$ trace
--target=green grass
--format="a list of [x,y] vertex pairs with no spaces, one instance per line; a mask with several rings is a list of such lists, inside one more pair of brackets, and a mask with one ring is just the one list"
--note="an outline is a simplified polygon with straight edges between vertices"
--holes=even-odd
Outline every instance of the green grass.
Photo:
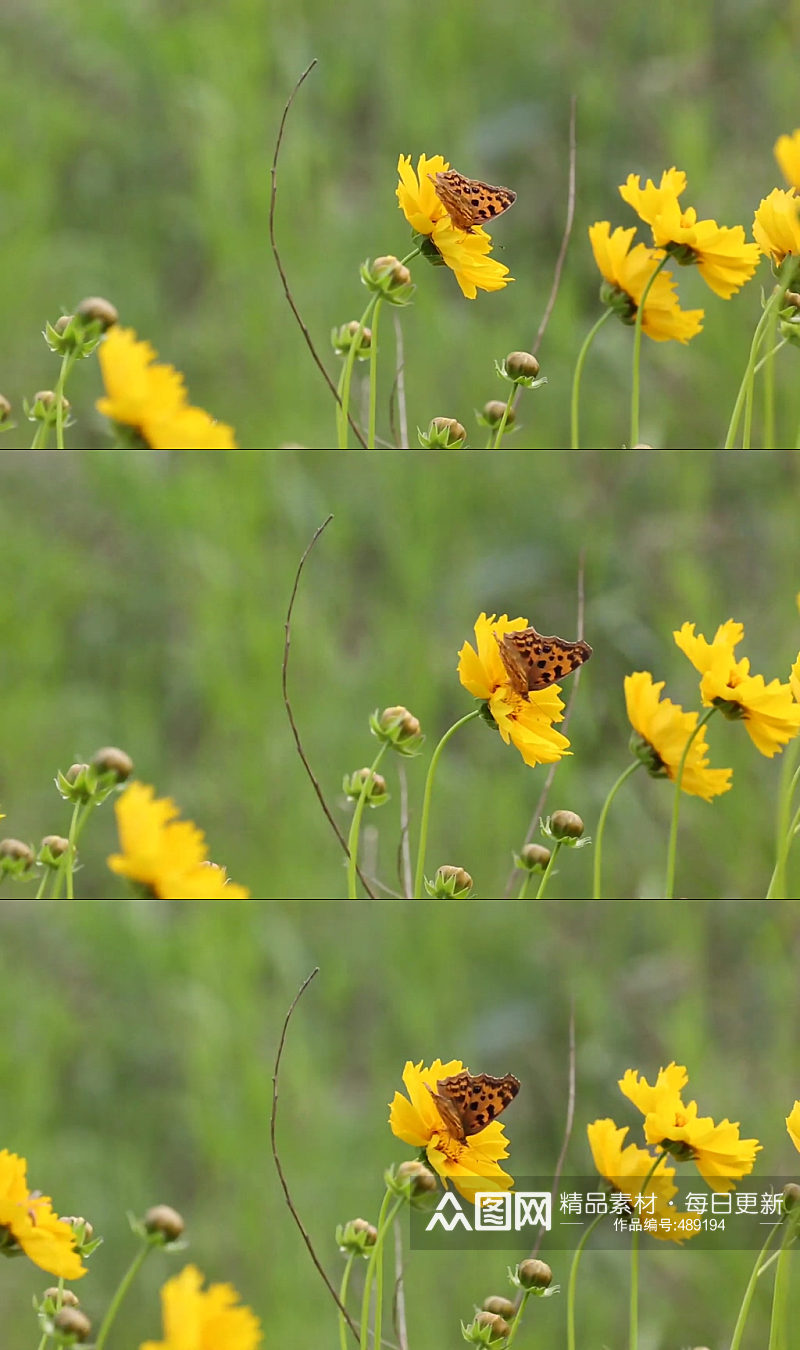
[[[569,731],[573,754],[561,763],[547,807],[578,810],[591,836],[606,792],[629,760],[622,678],[646,668],[683,707],[698,707],[697,677],[670,636],[687,619],[708,635],[730,616],[743,622],[752,670],[785,680],[800,645],[796,604],[796,463],[779,455],[710,453],[652,458],[617,452],[521,459],[513,452],[457,459],[284,452],[279,455],[7,454],[0,461],[0,522],[6,583],[1,589],[4,730],[0,788],[5,834],[32,841],[66,829],[68,814],[53,785],[54,774],[103,745],[120,745],[134,758],[137,776],[173,798],[207,832],[211,854],[257,897],[325,898],[345,894],[344,861],[297,758],[280,696],[284,622],[295,569],[312,533],[330,511],[335,515],[304,573],[295,613],[290,674],[292,702],[308,754],[343,829],[351,818],[341,795],[342,775],[370,762],[376,750],[366,722],[372,710],[402,702],[420,718],[427,740],[424,757],[407,763],[415,839],[427,756],[445,729],[474,705],[455,675],[458,652],[480,611],[524,615],[542,631],[575,636],[579,558],[585,554],[585,633],[595,652],[585,668]],[[429,838],[428,874],[445,861],[467,867],[481,896],[499,895],[544,781],[480,722],[456,734],[440,765]],[[763,897],[770,876],[780,760],[760,757],[741,726],[715,719],[709,730],[712,765],[734,767],[734,789],[711,805],[686,797],[682,809],[677,894],[691,898]],[[605,848],[606,894],[642,899],[661,893],[672,796],[668,783],[640,776],[623,789],[611,810]],[[87,829],[79,895],[126,894],[103,861],[117,844],[110,801]],[[390,804],[366,820],[379,829],[378,869],[389,885],[395,879],[400,793],[389,761]],[[551,895],[580,896],[591,883],[592,848],[562,858]],[[799,893],[795,862],[790,893]]]
[[[546,302],[566,211],[569,97],[578,99],[578,188],[575,229],[562,288],[541,358],[550,384],[527,400],[521,443],[565,444],[571,374],[580,341],[601,310],[586,229],[597,219],[634,223],[616,190],[630,171],[655,176],[674,163],[689,172],[688,200],[704,215],[749,229],[757,202],[780,180],[771,145],[798,122],[794,75],[798,12],[772,4],[708,8],[686,2],[635,12],[624,3],[461,8],[423,3],[263,4],[245,0],[167,9],[127,2],[88,8],[78,0],[40,1],[33,12],[11,4],[0,18],[0,181],[5,187],[0,304],[5,330],[2,389],[19,414],[22,398],[54,383],[56,365],[40,338],[42,326],[89,294],[104,294],[118,306],[122,319],[187,374],[191,398],[236,427],[242,446],[326,445],[333,434],[333,401],[312,363],[281,291],[268,246],[269,168],[282,106],[301,71],[314,56],[320,60],[292,110],[280,167],[277,227],[281,250],[298,304],[326,360],[330,329],[364,307],[357,266],[366,257],[407,251],[410,236],[394,197],[398,153],[440,152],[469,175],[514,186],[519,201],[494,232],[498,253],[517,280],[502,293],[465,302],[447,271],[417,264],[418,300],[403,316],[411,429],[440,414],[457,416],[480,445],[472,410],[500,392],[492,361],[531,342]],[[656,446],[720,444],[759,311],[758,280],[733,302],[721,302],[684,269],[679,275],[684,306],[706,308],[705,332],[686,349],[645,343],[642,437]],[[610,324],[590,360],[584,387],[585,444],[618,446],[626,439],[631,333]],[[81,421],[71,437],[104,445],[108,433],[92,407],[100,385],[95,361],[75,371],[68,392]],[[778,443],[793,444],[799,412],[789,390],[787,361]],[[386,350],[381,396],[384,424],[393,367],[391,325],[384,323]],[[29,444],[32,430],[24,421],[4,444]]]
[[[574,999],[577,1047],[576,1119],[566,1169],[579,1176],[591,1168],[585,1133],[587,1121],[609,1115],[639,1138],[638,1114],[615,1086],[628,1066],[650,1078],[673,1058],[686,1065],[702,1113],[734,1120],[764,1144],[754,1177],[792,1176],[798,1163],[783,1122],[797,1094],[795,1040],[798,1009],[796,924],[793,907],[718,902],[687,907],[545,903],[536,913],[507,906],[484,910],[430,903],[423,913],[365,902],[324,906],[168,904],[2,906],[0,1085],[4,1106],[1,1145],[28,1156],[30,1184],[52,1195],[57,1211],[83,1213],[105,1240],[79,1293],[96,1322],[134,1249],[124,1215],[164,1200],[187,1217],[188,1252],[150,1261],[109,1346],[135,1346],[158,1332],[157,1290],[164,1278],[192,1259],[211,1280],[232,1280],[266,1323],[265,1342],[332,1340],[332,1309],[283,1206],[268,1149],[272,1067],[283,1017],[304,976],[317,964],[322,968],[290,1027],[282,1073],[277,1137],[292,1194],[326,1268],[339,1278],[333,1226],[355,1215],[375,1219],[385,1167],[412,1155],[387,1129],[387,1109],[406,1061],[459,1056],[473,1071],[516,1072],[523,1086],[506,1118],[512,1175],[550,1174],[561,1145],[566,1109],[570,1004]],[[725,1347],[754,1254],[694,1251],[656,1251],[642,1260],[642,1345]],[[458,1325],[488,1293],[505,1291],[505,1268],[523,1253],[412,1252],[406,1274],[411,1346],[458,1343]],[[628,1272],[625,1258],[601,1251],[586,1257],[580,1282],[579,1345],[624,1344]],[[8,1350],[35,1344],[29,1299],[48,1280],[23,1260],[1,1263],[0,1308]],[[533,1307],[523,1333],[532,1350],[563,1345],[564,1294]],[[769,1290],[759,1289],[748,1344],[765,1344]],[[565,1287],[568,1257],[553,1251],[554,1279]]]

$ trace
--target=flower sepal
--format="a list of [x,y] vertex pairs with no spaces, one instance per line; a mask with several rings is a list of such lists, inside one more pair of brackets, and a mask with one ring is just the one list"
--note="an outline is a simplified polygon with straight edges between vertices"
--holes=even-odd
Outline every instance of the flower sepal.
[[437,1200],[438,1186],[435,1175],[420,1158],[393,1165],[384,1171],[384,1180],[388,1190],[398,1197],[407,1200],[415,1209],[431,1209]]
[[445,260],[433,241],[431,236],[427,234],[421,234],[412,230],[412,240],[415,246],[419,248],[421,255],[430,263],[435,266],[446,266]]
[[461,1329],[464,1340],[472,1344],[482,1346],[496,1346],[509,1338],[511,1330],[509,1323],[498,1314],[481,1309],[470,1324],[461,1323]]
[[355,354],[357,360],[369,360],[372,340],[371,330],[367,327],[362,327],[356,319],[331,329],[331,343],[335,353],[343,357],[347,355],[355,342],[358,343]]
[[[0,880],[7,876],[17,881],[27,881],[33,879],[34,875],[35,854],[33,849],[26,843],[17,839],[7,838],[0,841]],[[0,1250],[2,1250],[2,1237],[0,1236]],[[0,1227],[0,1235],[4,1232]]]

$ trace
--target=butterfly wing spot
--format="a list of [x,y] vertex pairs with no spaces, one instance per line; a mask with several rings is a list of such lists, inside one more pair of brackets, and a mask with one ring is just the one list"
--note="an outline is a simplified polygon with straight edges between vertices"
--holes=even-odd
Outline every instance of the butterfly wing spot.
[[485,1074],[474,1076],[465,1071],[437,1081],[437,1092],[429,1089],[450,1132],[462,1142],[466,1137],[480,1132],[498,1116],[515,1097],[519,1089],[519,1081],[514,1075],[508,1074],[501,1078]]
[[434,185],[436,194],[448,213],[454,225],[468,233],[473,232],[475,225],[480,222],[490,220],[506,211],[516,201],[516,194],[510,189],[490,185],[477,180],[472,180],[454,170],[427,175]]
[[592,655],[592,648],[583,640],[570,642],[554,635],[544,636],[531,627],[524,630],[506,632],[502,638],[496,637],[499,646],[501,658],[512,687],[521,697],[526,697],[528,693],[546,688],[573,672]]

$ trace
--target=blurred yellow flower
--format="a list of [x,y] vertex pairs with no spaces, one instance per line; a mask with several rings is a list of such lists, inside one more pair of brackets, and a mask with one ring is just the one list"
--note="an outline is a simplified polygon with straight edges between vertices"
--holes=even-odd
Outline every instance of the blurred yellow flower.
[[78,1279],[87,1272],[75,1247],[75,1236],[71,1227],[54,1213],[50,1198],[35,1191],[29,1191],[26,1179],[27,1161],[3,1148],[0,1152],[0,1251],[12,1252],[21,1249],[36,1266],[53,1275],[68,1280]]
[[236,447],[233,430],[224,424],[216,423],[205,411],[188,405],[183,376],[170,365],[156,362],[157,353],[149,342],[138,340],[134,331],[115,325],[108,330],[97,350],[107,396],[97,400],[96,409],[116,423],[133,428],[146,446],[155,449],[232,449]]
[[788,255],[800,255],[800,195],[794,188],[786,190],[775,188],[761,202],[755,214],[753,228],[754,237],[762,252],[770,257],[776,265],[780,265]]
[[[647,1226],[652,1236],[664,1240],[681,1242],[694,1235],[687,1223],[691,1215],[677,1211],[670,1203],[678,1189],[674,1182],[675,1168],[667,1164],[665,1154],[657,1161],[652,1154],[632,1143],[622,1147],[629,1127],[617,1127],[612,1119],[604,1118],[587,1125],[587,1135],[596,1169],[615,1191],[631,1201],[631,1213],[645,1222],[651,1218],[654,1222]],[[636,1203],[640,1195],[648,1198]]]
[[796,129],[790,134],[781,135],[776,142],[774,148],[775,157],[786,180],[793,188],[800,190],[800,129]]
[[698,1118],[696,1101],[684,1104],[680,1092],[689,1080],[686,1068],[673,1063],[660,1071],[656,1083],[652,1086],[634,1070],[629,1069],[619,1082],[620,1089],[645,1116],[644,1125],[645,1138],[649,1144],[666,1150],[679,1160],[691,1159],[710,1187],[719,1192],[733,1189],[734,1182],[752,1170],[756,1154],[762,1147],[756,1139],[740,1139],[739,1124],[724,1120],[716,1125],[711,1117]]
[[[624,322],[634,323],[641,297],[658,263],[665,255],[640,243],[631,248],[631,242],[636,232],[634,226],[629,229],[616,228],[612,235],[609,221],[599,221],[589,228],[589,236],[596,263],[612,293],[603,295],[604,302],[619,312]],[[642,322],[642,331],[655,341],[677,340],[685,344],[702,330],[703,310],[684,311],[679,306],[674,278],[671,273],[662,271],[655,278],[645,301]]]
[[400,208],[414,231],[428,238],[444,263],[453,271],[464,296],[470,299],[476,298],[477,290],[497,291],[513,280],[508,268],[488,256],[492,246],[491,238],[482,227],[476,227],[471,233],[455,226],[437,195],[429,175],[447,171],[450,166],[440,155],[429,157],[423,154],[419,156],[416,173],[411,166],[411,157],[400,155],[398,162],[399,183],[396,192]]
[[225,870],[207,862],[205,835],[190,821],[178,821],[179,809],[170,798],[156,799],[152,786],[133,781],[116,800],[115,809],[122,853],[112,855],[107,859],[110,870],[140,883],[157,899],[246,899],[249,895],[248,890],[227,881]]
[[507,1141],[502,1123],[495,1120],[475,1134],[459,1139],[454,1135],[438,1108],[429,1088],[436,1092],[438,1080],[463,1071],[462,1061],[443,1062],[437,1058],[429,1068],[407,1061],[402,1075],[407,1097],[396,1091],[390,1107],[389,1125],[396,1137],[418,1149],[425,1149],[429,1163],[445,1182],[449,1181],[465,1198],[472,1201],[476,1192],[484,1190],[505,1190],[513,1185],[513,1178],[503,1171],[497,1161],[508,1156]]
[[736,659],[733,651],[743,637],[743,625],[729,619],[718,628],[711,644],[701,635],[694,636],[694,624],[685,623],[672,634],[678,646],[701,674],[700,691],[704,706],[717,706],[730,720],[743,720],[748,734],[758,750],[767,757],[772,757],[800,732],[800,705],[794,699],[791,685],[774,679],[767,685],[763,677],[750,675],[748,658]]
[[786,1119],[787,1130],[793,1143],[798,1151],[800,1151],[800,1100],[796,1100],[792,1109],[789,1115]]
[[644,188],[640,187],[640,176],[631,174],[619,190],[622,197],[652,229],[654,244],[674,256],[679,265],[695,264],[709,287],[723,298],[728,298],[752,277],[759,262],[759,250],[756,244],[746,243],[743,226],[727,227],[718,226],[714,220],[698,220],[695,208],[681,209],[678,198],[686,187],[686,174],[673,168],[664,173],[658,189],[649,178]]
[[263,1342],[260,1321],[248,1306],[238,1304],[239,1294],[230,1284],[215,1284],[202,1291],[203,1276],[196,1267],[190,1265],[165,1283],[161,1291],[163,1340],[142,1342],[139,1350],[254,1350]]
[[792,694],[796,702],[800,703],[800,652],[797,658],[791,669],[790,674],[789,682]]
[[474,625],[476,648],[466,641],[459,653],[458,671],[460,682],[474,697],[485,701],[505,743],[513,743],[528,765],[555,762],[569,752],[569,740],[553,728],[553,723],[562,721],[564,704],[560,698],[560,686],[554,684],[542,690],[533,691],[523,698],[512,686],[501,658],[498,639],[506,632],[523,630],[529,626],[524,618],[509,620],[506,615],[488,617],[482,612]]
[[[624,685],[627,713],[632,726],[653,754],[643,760],[652,776],[665,776],[674,781],[685,747],[697,724],[698,714],[694,712],[687,713],[668,699],[660,697],[665,682],[655,683],[649,672],[636,672],[624,678]],[[708,747],[703,728],[692,743],[685,762],[681,785],[682,791],[708,800],[730,789],[732,769],[712,769],[708,767]]]

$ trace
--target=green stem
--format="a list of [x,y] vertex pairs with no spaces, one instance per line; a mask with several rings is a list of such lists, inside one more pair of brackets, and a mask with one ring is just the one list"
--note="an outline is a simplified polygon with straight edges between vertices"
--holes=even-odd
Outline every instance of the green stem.
[[[339,1302],[345,1308],[346,1304],[350,1276],[356,1253],[351,1250],[347,1257],[339,1292]],[[348,1350],[348,1325],[344,1315],[340,1309],[338,1314],[340,1350]]]
[[697,735],[717,710],[715,707],[711,707],[701,717],[685,745],[676,773],[672,817],[668,849],[665,888],[665,899],[674,899],[675,874],[676,870],[678,825],[683,774],[689,751]]
[[573,378],[571,398],[571,446],[573,450],[579,449],[579,401],[580,387],[584,365],[590,347],[598,331],[614,311],[607,308],[590,330],[579,351]]
[[598,823],[595,844],[593,888],[593,899],[602,899],[601,877],[602,873],[602,854],[604,834],[607,816],[612,802],[621,786],[634,771],[643,766],[641,761],[635,759],[623,772],[613,785],[608,794],[602,808]]
[[762,1269],[763,1259],[781,1225],[779,1220],[770,1230],[762,1247],[757,1256],[743,1296],[730,1345],[729,1350],[739,1350],[758,1279]]
[[788,344],[788,339],[783,338],[763,357],[757,363],[754,369],[754,373],[758,373],[780,350]]
[[339,434],[339,449],[346,449],[348,445],[348,420],[352,374],[357,352],[360,346],[363,332],[371,315],[373,309],[380,297],[378,293],[373,293],[361,318],[346,355],[342,384],[341,397],[342,401],[338,410]]
[[[777,311],[773,313],[770,331],[767,336],[771,348],[764,359],[764,409],[763,414],[764,418],[763,449],[773,449],[775,440],[775,346],[778,335],[778,324],[779,320]],[[754,377],[757,372],[758,366],[754,370]]]
[[498,425],[496,434],[493,445],[490,444],[488,448],[492,448],[496,449],[500,447],[513,400],[516,393],[517,385],[512,385],[503,415]]
[[786,899],[786,865],[793,834],[792,824],[790,821],[793,796],[800,774],[797,762],[800,751],[800,737],[797,737],[786,750],[782,767],[776,830],[776,862],[765,899]]
[[460,719],[444,734],[432,755],[426,779],[420,825],[420,833],[414,889],[414,898],[422,898],[425,859],[430,808],[434,779],[440,756],[446,744],[458,729],[481,715],[481,709],[478,708]]
[[522,1292],[522,1298],[514,1316],[511,1326],[509,1334],[505,1339],[504,1350],[509,1350],[513,1342],[522,1319],[522,1315],[527,1301],[533,1291],[525,1288]]
[[638,1298],[639,1276],[639,1231],[634,1231],[631,1246],[631,1277],[629,1311],[629,1350],[637,1350],[638,1344]]
[[517,896],[518,899],[522,899],[527,898],[528,887],[531,879],[532,873],[526,869],[523,878],[521,886]]
[[67,898],[73,899],[73,877],[75,861],[77,856],[77,845],[84,828],[94,808],[100,804],[91,799],[86,802],[74,804],[68,836],[69,846],[59,861],[60,865],[55,877],[51,898],[56,899],[60,898],[63,884],[66,880]]
[[56,446],[59,450],[64,448],[64,389],[67,377],[77,357],[77,353],[74,348],[63,355],[59,376],[54,390],[56,401]]
[[360,826],[366,800],[372,784],[373,776],[388,746],[388,742],[384,741],[381,745],[375,758],[369,770],[369,775],[364,778],[356,804],[348,838],[348,898],[357,899],[357,862]]
[[152,1248],[152,1244],[148,1241],[143,1243],[123,1277],[112,1298],[94,1344],[93,1350],[102,1350],[109,1331],[119,1309],[132,1283]]
[[373,1331],[373,1348],[379,1350],[380,1344],[382,1309],[382,1280],[383,1246],[385,1235],[392,1223],[396,1214],[405,1202],[404,1197],[396,1197],[387,1189],[382,1202],[377,1224],[377,1235],[375,1243],[370,1252],[365,1274],[360,1331],[360,1342],[361,1350],[368,1350],[369,1342],[369,1315],[372,1287],[377,1271],[375,1314],[375,1321]]
[[556,858],[563,842],[560,838],[554,843],[547,866],[542,877],[536,896],[537,900],[543,898],[547,883],[555,863]]
[[[792,283],[794,276],[794,260],[790,254],[782,266],[779,275],[779,282],[766,305],[754,332],[746,366],[734,405],[724,445],[725,450],[733,447],[743,406],[747,400],[752,405],[752,393],[756,364],[756,359],[771,318],[780,309],[786,291]],[[742,448],[749,448],[750,430],[746,424]]]
[[600,1214],[594,1220],[580,1239],[573,1258],[568,1282],[567,1299],[567,1350],[576,1350],[575,1329],[575,1293],[579,1263],[586,1244],[592,1232],[604,1216]]
[[658,263],[644,288],[637,306],[634,336],[631,409],[630,447],[637,445],[640,439],[639,432],[640,388],[640,357],[644,315],[647,298],[656,278],[668,260],[666,254]]
[[789,1249],[787,1243],[787,1237],[791,1239],[791,1227],[787,1226],[778,1256],[773,1287],[773,1296],[770,1321],[769,1341],[767,1350],[787,1350],[786,1319],[789,1291],[789,1269],[788,1265]]
[[372,337],[370,347],[370,362],[369,407],[368,430],[367,444],[368,448],[375,448],[377,392],[377,344],[378,326],[383,296],[379,295],[376,300],[372,322]]

